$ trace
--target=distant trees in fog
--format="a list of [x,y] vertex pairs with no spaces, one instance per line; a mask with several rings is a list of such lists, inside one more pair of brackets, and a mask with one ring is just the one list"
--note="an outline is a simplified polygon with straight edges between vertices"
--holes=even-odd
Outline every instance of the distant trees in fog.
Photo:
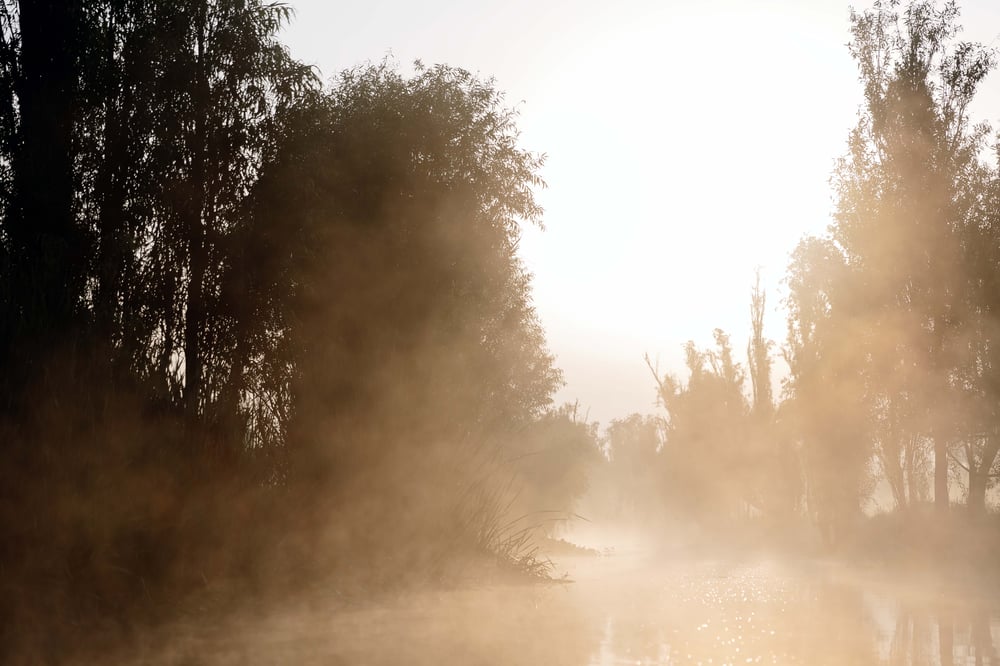
[[882,481],[900,510],[928,501],[945,510],[956,479],[964,486],[969,512],[980,514],[1000,468],[1000,177],[990,126],[971,122],[967,111],[981,84],[996,65],[996,51],[958,40],[958,6],[918,1],[901,8],[898,2],[876,2],[872,9],[851,14],[852,51],[865,95],[859,117],[832,177],[836,209],[827,236],[803,238],[792,254],[787,277],[788,332],[782,351],[789,368],[779,405],[770,396],[770,343],[761,336],[764,296],[756,286],[751,295],[751,339],[746,349],[751,391],[745,391],[745,368],[735,360],[727,335],[716,330],[716,349],[702,350],[686,345],[688,382],[654,372],[664,414],[665,438],[659,455],[664,506],[709,524],[745,513],[767,517],[806,515],[829,540],[838,540]]

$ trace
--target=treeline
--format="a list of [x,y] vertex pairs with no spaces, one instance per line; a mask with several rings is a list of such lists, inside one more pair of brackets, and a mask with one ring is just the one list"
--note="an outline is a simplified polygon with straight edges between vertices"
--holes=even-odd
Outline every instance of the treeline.
[[[712,349],[686,348],[688,381],[654,371],[664,415],[651,421],[635,417],[612,424],[608,432],[609,474],[619,459],[646,481],[629,484],[630,502],[663,507],[668,513],[723,531],[745,517],[786,525],[793,519],[808,519],[832,545],[846,540],[877,493],[900,511],[933,504],[939,516],[951,515],[949,495],[964,503],[973,518],[985,513],[988,492],[1000,475],[1000,176],[995,134],[987,123],[973,124],[968,111],[978,89],[996,65],[996,51],[960,40],[956,4],[878,2],[868,11],[851,13],[851,48],[865,93],[858,120],[832,178],[836,208],[826,236],[804,238],[792,254],[787,280],[788,336],[780,351],[789,369],[777,402],[771,394],[772,343],[763,337],[764,294],[755,286],[751,300],[751,334],[745,364],[739,362],[727,335],[717,330]],[[933,536],[926,531],[909,535],[929,548]],[[656,491],[635,493],[646,484]]]
[[[386,63],[345,71],[326,86],[277,39],[289,7],[253,0],[26,0],[0,2],[0,509],[1,644],[14,645],[46,634],[47,658],[58,660],[62,643],[54,631],[102,614],[128,615],[134,607],[167,608],[190,591],[229,586],[279,586],[341,571],[349,586],[382,585],[407,576],[439,576],[460,553],[504,559],[515,566],[524,552],[504,518],[513,459],[545,428],[576,432],[572,414],[548,409],[560,379],[529,300],[530,279],[516,255],[520,224],[541,224],[539,156],[518,147],[515,115],[492,82],[446,66],[422,67],[406,77]],[[569,506],[549,488],[544,509]],[[522,481],[539,498],[549,479]],[[565,494],[579,493],[579,480],[564,484]]]

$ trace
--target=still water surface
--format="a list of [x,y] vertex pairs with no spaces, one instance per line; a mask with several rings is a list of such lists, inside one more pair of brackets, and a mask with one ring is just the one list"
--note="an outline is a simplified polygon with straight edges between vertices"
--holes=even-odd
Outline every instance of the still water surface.
[[953,585],[891,581],[874,574],[860,575],[822,564],[781,565],[767,562],[674,561],[665,563],[636,555],[563,561],[561,567],[575,582],[555,585],[494,585],[417,594],[368,607],[334,610],[319,597],[278,610],[259,611],[210,628],[195,625],[174,627],[168,640],[152,640],[125,662],[149,664],[491,664],[530,664],[586,666],[696,664],[1000,664],[1000,601],[989,591],[971,586],[958,593]]

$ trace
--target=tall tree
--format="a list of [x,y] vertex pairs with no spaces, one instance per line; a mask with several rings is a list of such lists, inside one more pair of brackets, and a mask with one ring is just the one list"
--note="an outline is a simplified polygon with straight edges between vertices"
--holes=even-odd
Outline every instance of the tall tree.
[[857,128],[850,135],[849,152],[836,169],[837,209],[831,230],[834,241],[843,249],[859,299],[857,315],[866,326],[857,342],[865,361],[867,403],[880,429],[876,441],[890,477],[897,477],[898,498],[905,498],[901,474],[914,474],[916,470],[906,467],[919,453],[913,450],[925,441],[933,441],[935,502],[942,508],[948,505],[948,446],[956,435],[941,398],[950,393],[950,377],[955,364],[951,343],[962,314],[956,310],[961,300],[962,245],[959,234],[965,216],[961,192],[966,173],[974,167],[987,130],[970,126],[966,109],[993,63],[992,54],[978,45],[956,42],[958,8],[952,1],[939,8],[930,2],[913,2],[900,12],[898,1],[877,2],[871,10],[852,14],[851,52],[857,62],[866,97]]
[[760,417],[767,417],[772,414],[774,408],[771,383],[771,366],[770,349],[774,344],[763,336],[763,328],[766,300],[766,294],[760,287],[760,271],[758,270],[755,277],[755,283],[751,293],[751,335],[747,350],[749,370],[752,386],[752,411]]
[[[183,366],[177,370],[183,384],[184,405],[190,418],[212,420],[223,416],[214,411],[232,409],[242,387],[242,374],[249,358],[229,304],[222,301],[224,276],[233,262],[227,243],[243,214],[243,203],[257,175],[272,111],[310,82],[310,72],[291,59],[276,35],[291,12],[287,6],[248,0],[194,0],[182,4],[177,16],[168,16],[171,42],[162,49],[164,72],[158,87],[164,114],[170,117],[164,128],[173,145],[163,144],[172,163],[165,192],[169,213],[163,242],[172,244],[181,266],[181,302],[174,312],[182,312],[183,324],[172,328],[183,339]],[[221,405],[225,395],[229,404]]]
[[828,239],[804,238],[793,253],[788,275],[788,331],[784,354],[790,372],[784,383],[785,400],[782,406],[783,427],[797,443],[801,451],[805,482],[806,508],[829,544],[836,542],[858,514],[873,487],[868,464],[871,454],[864,400],[864,386],[861,360],[855,352],[863,331],[856,323],[857,295],[849,286],[849,267],[843,251]]
[[954,343],[957,362],[953,382],[954,394],[948,403],[954,408],[959,426],[956,435],[961,446],[953,453],[953,462],[967,473],[968,487],[967,506],[973,515],[985,512],[987,489],[996,481],[1000,459],[1000,381],[1000,303],[997,296],[1000,291],[1000,154],[992,164],[984,163],[968,173],[960,195],[966,216],[961,225],[963,272],[963,318],[960,324],[961,334]]
[[78,1],[33,0],[3,5],[5,91],[5,130],[10,133],[4,147],[10,170],[10,191],[4,216],[3,233],[7,268],[3,319],[3,347],[5,379],[16,386],[28,380],[58,347],[68,341],[79,324],[89,240],[75,217],[73,127],[78,105],[78,79],[82,5]]

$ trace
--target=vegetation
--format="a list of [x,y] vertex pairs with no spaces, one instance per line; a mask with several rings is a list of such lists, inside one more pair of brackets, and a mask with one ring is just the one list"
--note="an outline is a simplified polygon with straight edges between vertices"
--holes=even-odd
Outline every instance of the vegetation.
[[[492,561],[538,576],[547,570],[531,541],[537,522],[511,527],[513,498],[522,496],[520,511],[567,510],[586,482],[572,468],[588,440],[566,411],[550,411],[551,397],[561,381],[530,303],[530,281],[515,252],[522,224],[541,224],[539,156],[517,146],[516,117],[492,82],[444,65],[403,75],[387,62],[344,72],[326,87],[276,39],[289,7],[253,0],[22,2],[0,4],[0,427],[4,459],[0,469],[0,655],[32,645],[57,662],[90,621],[111,617],[123,622],[169,612],[191,594],[290,589],[334,576],[345,590],[375,591],[410,581],[440,578],[466,561]],[[524,437],[540,446],[561,437],[542,468],[515,469]],[[527,504],[518,488],[535,488]]]
[[[808,393],[810,378],[824,362],[838,380],[856,435],[848,442],[855,470],[873,457],[899,509],[932,498],[942,513],[949,506],[949,467],[953,461],[970,468],[966,502],[973,513],[983,510],[986,477],[996,460],[989,407],[998,397],[990,382],[994,309],[986,286],[997,272],[997,163],[983,160],[990,128],[985,125],[970,126],[966,111],[978,85],[995,64],[994,53],[975,44],[955,43],[957,10],[953,2],[939,9],[928,3],[913,3],[900,15],[893,3],[853,17],[852,53],[858,62],[866,100],[857,128],[850,135],[848,155],[839,162],[834,178],[838,203],[828,239],[804,241],[792,269],[791,303],[801,319],[791,325],[792,395]],[[820,419],[805,415],[806,427],[823,428]],[[960,446],[966,455],[954,456]]]
[[[747,523],[768,527],[812,524],[827,546],[859,553],[902,552],[873,539],[879,531],[859,525],[875,494],[889,494],[914,548],[925,551],[928,562],[955,548],[955,534],[973,531],[979,540],[996,538],[995,529],[974,519],[985,512],[987,493],[1000,474],[996,345],[1000,264],[1000,173],[996,154],[990,155],[991,127],[970,121],[967,110],[980,84],[996,64],[996,52],[980,45],[957,41],[957,5],[916,1],[901,9],[899,2],[876,2],[871,10],[851,13],[852,51],[866,95],[845,154],[834,171],[835,212],[827,236],[803,238],[792,254],[788,274],[788,333],[782,352],[788,368],[779,405],[771,398],[772,343],[763,337],[764,296],[758,279],[752,291],[746,367],[737,361],[728,335],[716,329],[714,349],[685,346],[688,381],[662,374],[649,361],[663,413],[662,443],[650,438],[643,467],[657,469],[651,492],[664,510],[715,537],[736,535]],[[607,429],[611,466],[630,449],[620,429],[640,419],[635,415]],[[957,518],[951,508],[950,494],[961,493],[971,520]],[[921,508],[933,501],[936,518]]]

